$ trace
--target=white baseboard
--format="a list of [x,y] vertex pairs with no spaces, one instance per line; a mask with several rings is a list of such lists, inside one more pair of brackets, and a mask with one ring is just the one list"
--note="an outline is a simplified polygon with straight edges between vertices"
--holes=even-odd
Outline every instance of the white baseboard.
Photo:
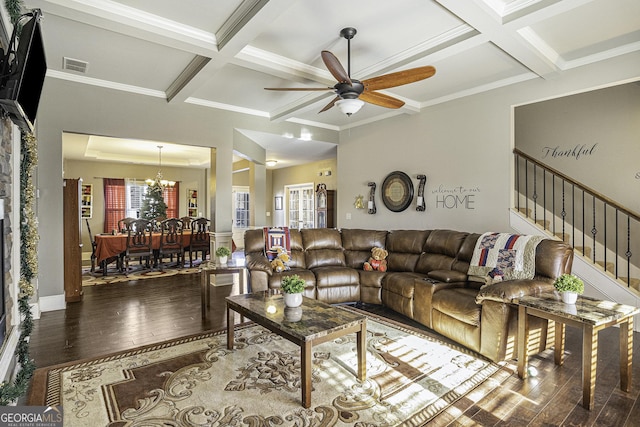
[[64,294],[59,294],[61,295],[56,295],[44,297],[40,297],[38,305],[39,307],[39,311],[43,312],[59,310],[62,310],[66,308],[65,298]]

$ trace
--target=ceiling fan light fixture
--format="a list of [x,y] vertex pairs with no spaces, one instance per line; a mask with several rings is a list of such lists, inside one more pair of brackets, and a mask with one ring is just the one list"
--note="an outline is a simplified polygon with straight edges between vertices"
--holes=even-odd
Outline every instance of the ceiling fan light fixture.
[[359,99],[342,99],[334,103],[342,112],[348,116],[358,112],[365,103]]

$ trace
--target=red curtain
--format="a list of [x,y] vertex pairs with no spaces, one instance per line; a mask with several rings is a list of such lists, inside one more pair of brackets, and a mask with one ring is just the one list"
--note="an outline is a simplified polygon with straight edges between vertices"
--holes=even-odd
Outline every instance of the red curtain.
[[103,178],[104,194],[105,217],[104,224],[104,232],[108,233],[117,228],[117,224],[119,220],[125,218],[126,208],[126,195],[125,180],[123,179]]
[[166,187],[163,191],[163,198],[167,206],[166,217],[169,218],[179,218],[179,184],[177,181],[173,187]]

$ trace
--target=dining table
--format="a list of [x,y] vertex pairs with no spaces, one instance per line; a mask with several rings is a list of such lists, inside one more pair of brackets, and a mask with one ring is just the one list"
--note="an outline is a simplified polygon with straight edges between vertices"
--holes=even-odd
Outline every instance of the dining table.
[[[103,276],[107,274],[106,264],[102,264],[111,258],[118,257],[126,251],[128,233],[102,233],[94,236],[96,245],[95,254],[97,264],[102,266]],[[161,233],[154,233],[152,235],[152,247],[154,251],[158,251],[160,247]],[[185,230],[182,235],[182,244],[184,248],[188,248],[190,243],[191,234],[191,230]]]

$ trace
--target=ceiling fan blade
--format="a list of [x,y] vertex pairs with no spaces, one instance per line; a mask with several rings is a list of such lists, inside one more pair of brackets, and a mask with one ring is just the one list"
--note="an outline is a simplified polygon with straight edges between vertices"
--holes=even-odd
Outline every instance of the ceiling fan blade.
[[384,107],[389,108],[395,109],[400,108],[405,104],[405,102],[393,97],[377,92],[371,91],[367,91],[369,92],[364,92],[358,97],[363,101],[376,105]]
[[321,56],[325,65],[337,81],[341,83],[345,82],[352,85],[352,81],[342,65],[335,55],[328,51],[324,50],[321,52]]
[[334,88],[332,87],[327,87],[323,88],[264,88],[265,90],[278,91],[319,91],[334,90]]
[[390,88],[395,87],[422,80],[430,77],[434,75],[436,71],[433,66],[425,66],[388,74],[364,80],[363,83],[365,92]]
[[331,102],[326,105],[323,109],[318,112],[318,114],[328,110],[334,106],[337,101],[341,99],[339,96],[336,96]]

